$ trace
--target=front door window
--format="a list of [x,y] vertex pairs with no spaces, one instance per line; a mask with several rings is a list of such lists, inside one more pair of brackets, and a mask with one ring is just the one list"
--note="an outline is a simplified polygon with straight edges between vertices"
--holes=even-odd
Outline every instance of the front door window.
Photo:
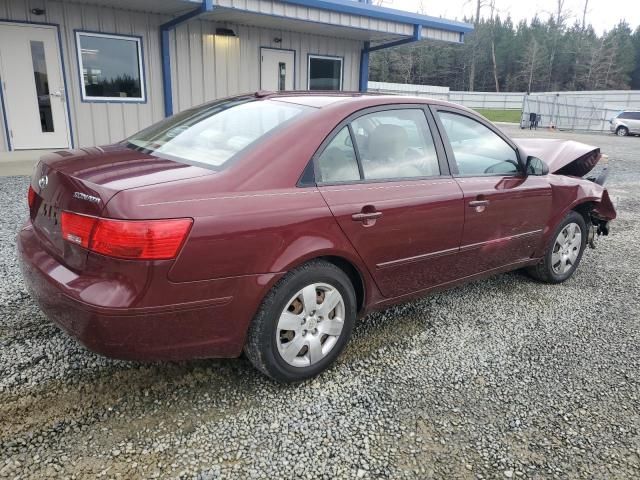
[[518,158],[515,150],[494,132],[481,123],[468,117],[454,113],[442,111],[438,113],[452,149],[460,176],[503,175],[514,175],[518,173]]

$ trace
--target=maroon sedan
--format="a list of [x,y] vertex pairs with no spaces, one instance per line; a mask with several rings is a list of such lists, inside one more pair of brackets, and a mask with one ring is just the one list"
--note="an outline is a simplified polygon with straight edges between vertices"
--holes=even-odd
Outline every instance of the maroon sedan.
[[35,299],[54,322],[95,352],[124,359],[179,359],[239,356],[243,351],[260,371],[283,382],[310,378],[327,368],[345,347],[356,318],[370,311],[468,281],[524,267],[538,280],[557,284],[572,276],[593,236],[606,233],[616,213],[602,184],[605,177],[582,179],[602,157],[597,147],[560,140],[511,140],[489,122],[462,106],[424,99],[359,94],[259,93],[217,101],[177,114],[116,145],[57,152],[41,159],[28,190],[30,217],[18,238],[24,276]]

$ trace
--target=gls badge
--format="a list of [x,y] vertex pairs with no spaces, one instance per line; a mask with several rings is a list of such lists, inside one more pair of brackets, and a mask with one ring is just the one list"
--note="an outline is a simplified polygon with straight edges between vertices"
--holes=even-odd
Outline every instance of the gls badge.
[[100,202],[100,198],[95,196],[90,195],[80,192],[74,192],[73,194],[73,198],[74,198],[87,201],[94,203],[98,203]]

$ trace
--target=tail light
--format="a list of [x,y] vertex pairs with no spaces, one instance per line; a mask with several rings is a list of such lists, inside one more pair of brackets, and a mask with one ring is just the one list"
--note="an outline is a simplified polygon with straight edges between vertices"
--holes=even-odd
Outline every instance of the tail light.
[[36,194],[34,190],[31,185],[30,185],[28,189],[28,204],[30,211],[34,205]]
[[188,218],[176,219],[148,220],[116,220],[82,215],[64,211],[61,217],[61,231],[64,239],[100,254],[125,259],[155,260],[176,258],[175,257],[186,238],[194,220]]

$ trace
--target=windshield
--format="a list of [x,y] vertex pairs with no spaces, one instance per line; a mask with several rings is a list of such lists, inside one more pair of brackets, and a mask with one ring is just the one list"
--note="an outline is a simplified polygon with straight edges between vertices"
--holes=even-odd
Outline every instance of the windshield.
[[207,104],[179,113],[136,134],[126,140],[127,147],[141,150],[158,157],[199,164],[219,169],[235,155],[247,148],[275,129],[303,113],[314,109],[306,106],[269,100],[256,101],[255,97],[242,97]]

